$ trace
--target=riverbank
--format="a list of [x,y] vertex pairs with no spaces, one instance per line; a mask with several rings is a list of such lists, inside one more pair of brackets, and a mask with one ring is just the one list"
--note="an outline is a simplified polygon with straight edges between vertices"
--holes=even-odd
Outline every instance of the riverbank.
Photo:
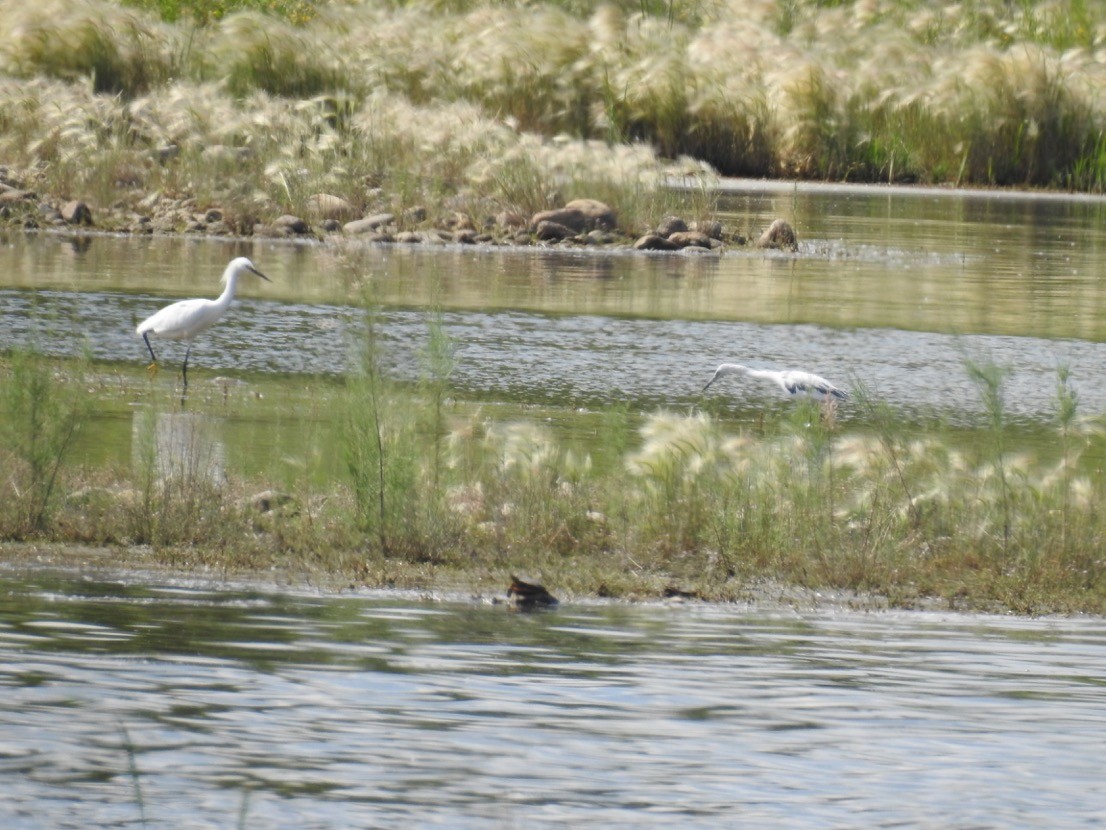
[[[1099,94],[1106,72],[1094,5],[954,3],[936,12],[926,3],[729,3],[642,5],[543,3],[516,9],[474,2],[445,9],[432,4],[174,3],[124,5],[106,0],[58,0],[32,5],[0,0],[0,169],[0,220],[14,226],[90,223],[109,232],[323,235],[360,221],[364,232],[426,241],[510,238],[540,213],[579,199],[596,199],[614,209],[616,239],[637,241],[674,213],[709,237],[719,176],[962,187],[1013,186],[1101,194],[1106,176],[1106,104]],[[674,180],[692,183],[677,196],[667,184]],[[764,229],[724,229],[731,239]]]
[[[397,561],[381,569],[373,583],[351,578],[348,574],[289,567],[288,563],[271,563],[265,567],[239,567],[225,559],[213,560],[195,552],[157,551],[148,547],[100,547],[63,543],[0,542],[0,568],[9,573],[43,571],[132,584],[179,583],[233,587],[257,587],[263,590],[316,591],[328,594],[385,592],[390,596],[406,596],[423,601],[463,602],[496,605],[515,611],[509,590],[512,574],[507,568],[482,571],[411,565]],[[624,594],[609,596],[567,573],[552,573],[540,582],[557,601],[552,607],[611,602],[679,604],[714,603],[744,606],[758,610],[789,609],[799,612],[843,610],[869,612],[896,610],[967,613],[1010,614],[1011,609],[999,601],[979,602],[967,597],[900,596],[894,599],[872,592],[860,592],[848,589],[815,589],[763,578],[704,594],[681,587],[662,575],[628,583]],[[1027,611],[1034,616],[1087,613],[1078,609]],[[624,573],[608,572],[606,581],[626,581]]]
[[[848,428],[816,404],[801,402],[762,419],[754,428],[739,428],[704,411],[633,413],[615,404],[589,413],[589,450],[570,445],[536,419],[509,418],[454,400],[449,384],[449,343],[440,330],[430,334],[425,377],[416,387],[387,380],[368,337],[358,369],[311,392],[311,418],[274,412],[248,383],[198,386],[185,399],[150,384],[138,366],[113,369],[16,350],[0,363],[1,444],[8,473],[0,506],[0,537],[13,560],[45,566],[155,568],[219,578],[247,576],[334,587],[393,588],[501,597],[515,573],[539,582],[559,598],[748,602],[772,596],[874,607],[1001,611],[1025,614],[1106,612],[1106,563],[1099,554],[1106,518],[1094,509],[1106,484],[1097,456],[1102,446],[1096,420],[1080,420],[1061,376],[1058,393],[1062,419],[1041,453],[1016,444],[1001,414],[1001,371],[972,366],[993,405],[987,424],[953,445],[941,424],[904,425],[861,386],[852,387]],[[251,474],[226,465],[224,438],[216,432],[228,414],[332,435],[324,453],[308,448],[295,457],[269,454]],[[94,394],[127,408],[125,449],[98,463],[72,463],[72,439],[88,421]]]

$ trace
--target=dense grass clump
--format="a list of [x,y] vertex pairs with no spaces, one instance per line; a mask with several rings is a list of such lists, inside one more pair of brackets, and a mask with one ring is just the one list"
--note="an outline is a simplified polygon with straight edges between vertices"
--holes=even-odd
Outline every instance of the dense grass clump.
[[151,197],[222,208],[247,233],[255,220],[306,211],[306,198],[324,192],[345,198],[352,213],[429,207],[444,216],[461,209],[534,211],[600,189],[633,231],[663,216],[653,193],[668,176],[688,171],[841,180],[1036,186],[1100,192],[1106,179],[1106,64],[1103,55],[1105,1],[1008,4],[997,0],[967,3],[819,2],[603,3],[580,0],[536,4],[367,0],[311,4],[254,0],[122,4],[108,0],[48,0],[44,5],[0,0],[0,159],[21,187],[148,212]]

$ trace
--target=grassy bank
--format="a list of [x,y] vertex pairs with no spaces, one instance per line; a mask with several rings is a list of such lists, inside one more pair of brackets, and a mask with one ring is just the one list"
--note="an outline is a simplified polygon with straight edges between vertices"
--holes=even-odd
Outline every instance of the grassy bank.
[[[96,368],[18,353],[3,365],[4,440],[0,445],[0,537],[9,558],[58,544],[92,564],[164,565],[214,573],[275,572],[293,578],[363,585],[466,589],[501,593],[511,572],[530,574],[562,596],[648,597],[678,594],[710,600],[746,599],[764,584],[875,597],[882,603],[1018,611],[1106,611],[1106,519],[1099,508],[1106,494],[1101,423],[1082,419],[1062,376],[1058,379],[1054,445],[1044,457],[1020,447],[1003,418],[1001,376],[993,367],[973,367],[989,417],[969,442],[951,442],[938,424],[907,427],[859,389],[849,405],[863,413],[862,425],[846,430],[816,403],[756,426],[739,428],[706,414],[632,413],[616,408],[596,414],[590,452],[566,445],[539,422],[495,418],[449,399],[449,343],[432,337],[419,387],[395,387],[375,367],[370,326],[362,371],[320,394],[328,399],[320,408],[339,435],[335,476],[312,475],[318,458],[273,458],[269,473],[244,476],[227,463],[209,417],[227,403],[194,392],[183,411],[174,396],[144,395],[128,458],[90,466],[71,463],[73,438],[85,420]],[[244,391],[235,406],[247,410],[250,396]]]
[[[844,180],[1035,186],[1100,192],[1106,182],[1105,3],[1099,1],[930,3],[712,0],[702,3],[600,3],[570,0],[521,5],[487,2],[215,2],[52,0],[34,4],[0,0],[0,162],[11,185],[58,199],[82,199],[130,230],[151,214],[184,217],[218,207],[228,228],[243,233],[284,213],[320,218],[319,193],[343,198],[351,217],[386,209],[409,225],[463,214],[478,221],[502,211],[532,212],[575,197],[603,198],[617,209],[627,232],[652,225],[671,208],[658,186],[670,174],[711,175],[700,161],[723,174]],[[8,204],[9,221],[29,218]]]

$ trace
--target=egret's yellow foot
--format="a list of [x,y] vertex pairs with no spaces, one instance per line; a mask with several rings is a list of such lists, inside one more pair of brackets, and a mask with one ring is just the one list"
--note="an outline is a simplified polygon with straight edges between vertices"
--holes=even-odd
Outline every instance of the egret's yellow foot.
[[151,379],[155,378],[158,372],[159,367],[156,362],[153,362],[147,366],[146,370],[149,377]]

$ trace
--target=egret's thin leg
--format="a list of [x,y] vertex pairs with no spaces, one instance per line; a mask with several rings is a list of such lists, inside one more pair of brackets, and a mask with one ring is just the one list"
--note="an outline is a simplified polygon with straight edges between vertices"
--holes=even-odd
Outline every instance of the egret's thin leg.
[[186,389],[188,385],[187,376],[187,369],[188,361],[190,353],[190,343],[186,349],[186,353],[182,367],[182,371],[183,385]]
[[145,342],[151,355],[152,362],[147,368],[148,373],[152,378],[157,372],[158,368],[156,356],[148,337],[148,331],[142,335]]

